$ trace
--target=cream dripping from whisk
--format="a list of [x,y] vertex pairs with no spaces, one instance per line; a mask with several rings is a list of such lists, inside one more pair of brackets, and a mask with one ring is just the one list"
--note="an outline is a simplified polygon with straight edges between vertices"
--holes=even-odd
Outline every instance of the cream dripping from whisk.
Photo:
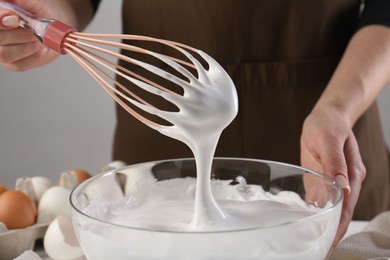
[[230,217],[217,204],[212,194],[211,187],[211,168],[214,154],[222,131],[229,125],[236,115],[238,111],[238,100],[236,90],[232,81],[228,75],[219,64],[206,54],[198,50],[199,55],[203,57],[209,64],[209,68],[206,74],[200,74],[198,79],[191,79],[197,82],[194,87],[184,93],[186,102],[176,103],[180,110],[178,113],[183,115],[179,119],[175,120],[175,132],[167,134],[163,128],[160,132],[185,143],[192,151],[195,157],[197,169],[197,182],[195,198],[195,206],[193,219],[191,223],[192,228],[197,229],[205,228],[211,225],[214,226],[223,225],[224,220]]

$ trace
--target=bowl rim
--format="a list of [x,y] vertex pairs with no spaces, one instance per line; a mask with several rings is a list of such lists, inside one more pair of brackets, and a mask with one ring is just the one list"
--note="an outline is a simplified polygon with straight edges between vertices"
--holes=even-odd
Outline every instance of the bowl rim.
[[[88,215],[75,206],[73,202],[76,193],[91,182],[98,178],[108,175],[110,175],[118,171],[131,168],[139,165],[154,164],[176,161],[196,160],[192,157],[188,157],[184,158],[179,158],[159,160],[138,163],[124,166],[117,169],[107,171],[94,176],[77,185],[71,192],[69,197],[69,201],[71,205],[71,210],[87,218],[105,225],[132,230],[160,233],[201,235],[202,234],[218,234],[253,231],[271,229],[273,228],[299,224],[310,221],[313,218],[317,218],[334,210],[342,203],[344,196],[342,187],[334,180],[328,176],[314,170],[288,163],[280,162],[278,161],[238,157],[214,157],[213,160],[232,160],[251,161],[284,166],[286,167],[290,167],[310,173],[325,179],[331,184],[337,188],[337,195],[335,202],[329,207],[320,213],[304,217],[300,219],[264,227],[256,227],[237,229],[229,230],[205,231],[201,230],[197,231],[185,230],[164,230],[136,227],[110,222]],[[74,213],[72,213],[70,218],[74,219]]]

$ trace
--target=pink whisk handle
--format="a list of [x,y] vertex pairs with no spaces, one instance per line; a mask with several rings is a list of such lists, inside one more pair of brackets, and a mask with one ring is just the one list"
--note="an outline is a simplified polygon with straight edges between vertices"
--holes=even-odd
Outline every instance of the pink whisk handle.
[[65,40],[65,39],[68,35],[69,34],[76,31],[76,29],[65,24],[61,22],[54,20],[47,28],[44,34],[43,41],[44,44],[48,47],[62,54],[66,54],[66,53],[63,48],[63,44]]
[[43,44],[53,50],[62,54],[66,54],[63,48],[63,44],[67,36],[71,33],[77,31],[76,29],[61,22],[56,20],[43,19],[32,14],[12,3],[6,2],[0,0],[0,8],[4,9],[9,10],[15,13],[19,16],[19,26],[27,30],[32,32]]

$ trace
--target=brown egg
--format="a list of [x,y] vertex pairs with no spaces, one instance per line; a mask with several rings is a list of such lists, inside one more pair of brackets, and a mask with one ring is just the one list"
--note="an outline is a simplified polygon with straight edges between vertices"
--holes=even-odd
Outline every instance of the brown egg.
[[74,173],[75,174],[76,174],[78,182],[80,183],[91,177],[91,175],[87,172],[81,169],[74,169],[72,170],[69,171]]
[[23,193],[19,191],[13,190],[8,190],[0,194],[0,221],[6,225],[8,229],[13,229],[24,228],[32,225],[35,223],[37,215],[37,210],[35,205],[29,197]]
[[4,192],[8,190],[8,188],[4,185],[0,184],[0,195]]

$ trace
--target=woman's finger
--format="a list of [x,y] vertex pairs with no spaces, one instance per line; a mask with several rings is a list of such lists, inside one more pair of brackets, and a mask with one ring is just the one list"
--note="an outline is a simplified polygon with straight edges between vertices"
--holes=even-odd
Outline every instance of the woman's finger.
[[354,136],[352,134],[347,140],[345,144],[344,151],[345,156],[348,170],[349,182],[351,187],[349,193],[344,192],[343,210],[341,215],[340,224],[334,242],[334,246],[337,245],[340,240],[346,232],[353,215],[354,209],[356,205],[359,195],[362,183],[366,175],[366,171],[362,161],[357,142]]
[[[3,65],[6,68],[14,71],[18,71],[18,72],[27,70],[32,68],[37,67],[44,65],[48,63],[57,57],[59,54],[46,48],[44,48],[30,56],[27,57],[16,62]],[[41,62],[36,62],[39,61]]]
[[38,42],[38,39],[30,32],[24,29],[20,28],[15,28],[17,29],[9,30],[0,30],[0,45],[4,45],[17,44],[34,42]]
[[1,64],[14,63],[26,58],[34,54],[43,48],[42,44],[38,42],[30,42],[32,43],[22,44],[16,44],[10,45],[0,46],[0,62]]
[[15,28],[19,26],[19,18],[12,10],[4,9],[0,8],[0,30],[12,29]]
[[8,14],[0,18],[1,22],[1,29],[10,29],[17,28],[19,25],[19,20],[18,16],[14,15],[13,15]]

